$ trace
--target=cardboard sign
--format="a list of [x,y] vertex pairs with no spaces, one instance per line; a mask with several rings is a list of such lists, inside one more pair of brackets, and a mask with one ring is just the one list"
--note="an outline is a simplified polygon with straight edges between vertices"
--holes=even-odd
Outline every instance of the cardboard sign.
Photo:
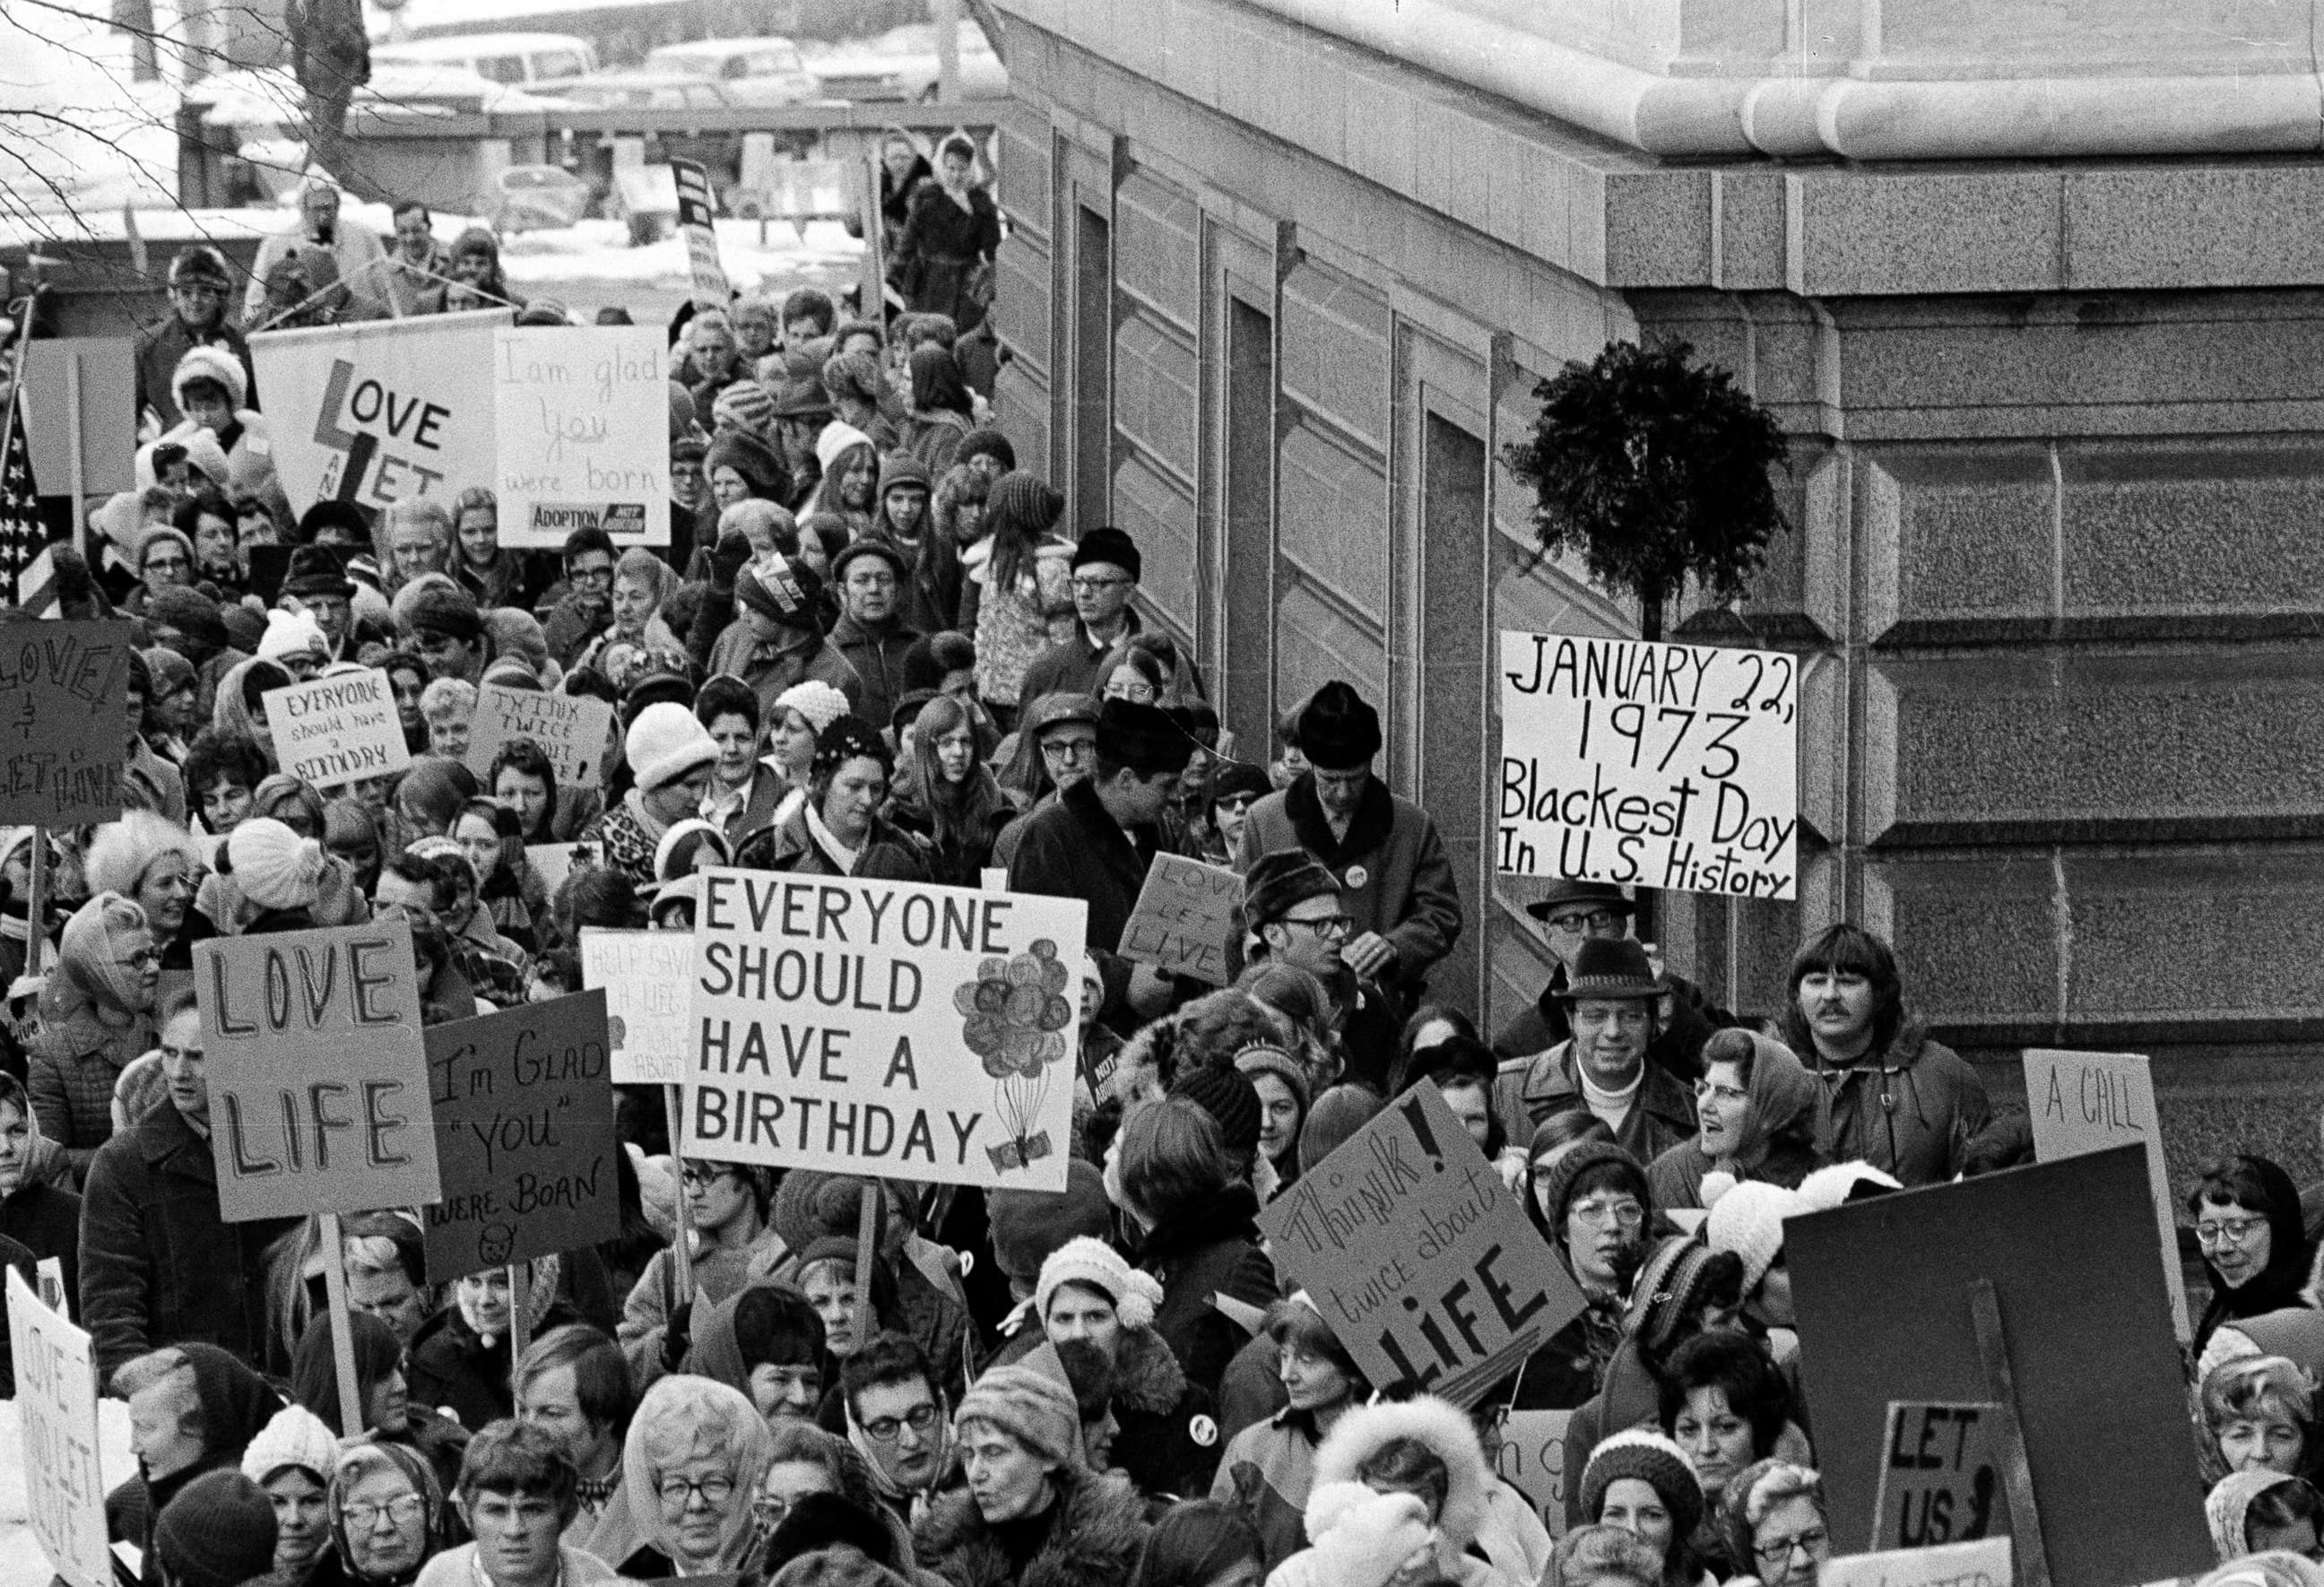
[[134,648],[134,626],[127,622],[51,622],[11,627],[0,640],[0,824],[60,826],[118,820],[123,811],[123,772],[127,755],[128,652]]
[[606,995],[613,1082],[622,1084],[677,1084],[686,1080],[695,1047],[691,990],[695,965],[695,945],[691,933],[583,927],[580,935],[584,984]]
[[374,668],[363,672],[337,675],[265,692],[263,696],[267,724],[283,770],[320,789],[408,770],[410,760],[391,682],[383,670]]
[[25,344],[21,376],[23,413],[32,419],[25,430],[32,474],[51,493],[100,497],[135,488],[135,376],[133,339],[120,337],[38,338]]
[[1787,900],[1796,897],[1798,663],[1788,653],[1506,632],[1500,634],[1502,739],[1496,864],[1502,874],[1566,878],[1664,890]]
[[227,1222],[428,1204],[440,1199],[420,998],[409,926],[398,919],[360,926],[208,940],[195,945],[195,984],[206,1043],[206,1075],[221,1217]]
[[1418,1083],[1267,1207],[1259,1217],[1277,1266],[1308,1291],[1336,1334],[1377,1387],[1407,1384],[1465,1406],[1512,1370],[1584,1308],[1584,1297],[1432,1084]]
[[256,334],[249,341],[273,437],[273,456],[283,489],[296,510],[329,498],[376,511],[401,500],[433,497],[447,507],[461,487],[496,477],[492,370],[494,328],[510,323],[511,310],[498,309]]
[[464,762],[482,781],[489,776],[493,759],[510,739],[527,736],[539,743],[549,760],[558,789],[598,787],[616,711],[609,701],[486,684],[480,687],[471,723],[471,737]]
[[1244,880],[1233,870],[1175,854],[1157,853],[1120,940],[1121,956],[1222,987],[1229,984],[1241,927]]
[[595,1244],[620,1233],[614,1112],[604,993],[592,991],[432,1028],[426,1032],[430,1094],[444,1196],[425,1211],[424,1244],[428,1280],[441,1284],[477,1271]]
[[2003,1479],[1997,1407],[1990,1405],[1899,1402],[1889,1405],[1887,1435],[1882,1447],[1875,1526],[1869,1545],[1873,1551],[1923,1548],[2010,1535],[2010,1511]]
[[2037,1161],[2049,1162],[2123,1145],[2139,1145],[2145,1154],[2161,1256],[2176,1332],[2182,1342],[2191,1339],[2192,1328],[2178,1243],[2177,1216],[2164,1157],[2148,1057],[2136,1055],[2079,1053],[2028,1048],[2023,1057]]
[[2202,1481],[2165,1290],[2152,1262],[2125,1259],[2153,1236],[2144,1152],[2126,1148],[1886,1196],[1784,1221],[1785,1250],[1798,1322],[1805,1395],[1820,1450],[1857,1453],[1822,1461],[1832,1535],[1844,1541],[1873,1536],[1881,1463],[1891,1402],[1978,1403],[1990,1398],[1969,1289],[1979,1278],[1995,1286],[2053,1587],[2107,1587],[2207,1571],[2215,1562],[2204,1522]]
[[23,1444],[22,1471],[31,1528],[56,1573],[76,1587],[110,1587],[112,1578],[104,1503],[106,1488],[100,1471],[96,1375],[90,1335],[50,1309],[16,1269],[9,1267],[6,1276],[8,1321]]
[[669,381],[661,329],[650,325],[499,328],[493,339],[493,381],[502,544],[521,548],[561,548],[575,529],[603,528],[619,547],[670,545],[667,428]]
[[1065,1189],[1075,1074],[1076,1011],[1088,908],[1084,901],[915,884],[712,868],[705,871],[696,928],[689,1068],[685,1082],[681,1149],[689,1156],[948,1183],[1057,1191]]
[[732,291],[719,257],[715,225],[715,198],[704,167],[697,161],[674,157],[669,162],[676,188],[678,231],[687,244],[694,303],[697,309],[724,309],[731,300]]
[[540,881],[549,897],[554,899],[576,865],[595,864],[598,844],[576,842],[562,844],[531,844],[525,846],[526,860]]
[[1518,1490],[1554,1537],[1563,1536],[1565,1529],[1565,1441],[1572,1410],[1512,1410],[1504,1416],[1496,1460],[1497,1474]]
[[2012,1587],[2013,1554],[2009,1538],[1997,1537],[1937,1547],[1832,1557],[1821,1566],[1817,1575],[1818,1587]]

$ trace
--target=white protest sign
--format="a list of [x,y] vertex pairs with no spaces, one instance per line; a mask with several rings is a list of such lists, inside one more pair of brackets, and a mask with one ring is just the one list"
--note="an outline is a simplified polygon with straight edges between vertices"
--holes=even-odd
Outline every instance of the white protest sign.
[[112,1587],[104,1502],[106,1490],[100,1470],[95,1368],[90,1336],[51,1310],[13,1266],[6,1275],[9,1327],[22,1437],[22,1471],[32,1531],[57,1573],[76,1587]]
[[715,228],[715,199],[704,166],[699,161],[674,158],[669,161],[676,189],[678,230],[687,244],[694,303],[697,309],[725,309],[732,296],[731,286],[720,261]]
[[1230,968],[1242,925],[1244,879],[1231,869],[1178,855],[1157,853],[1119,941],[1121,957],[1224,987],[1231,980]]
[[997,1187],[1059,1191],[1065,1187],[1075,1073],[1077,988],[1088,910],[1084,901],[897,882],[706,869],[696,928],[692,1004],[696,1030],[685,1082],[681,1149],[687,1156]]
[[1565,1439],[1573,1411],[1564,1410],[1511,1410],[1504,1416],[1496,1459],[1497,1473],[1521,1492],[1554,1537],[1565,1533]]
[[2011,1587],[2013,1562],[2010,1540],[2005,1536],[1941,1546],[1830,1557],[1817,1573],[1818,1587]]
[[493,346],[493,389],[502,544],[520,548],[560,548],[573,530],[592,526],[603,529],[619,547],[670,544],[667,434],[669,383],[662,333],[654,326],[500,328]]
[[1994,1404],[1892,1401],[1882,1454],[1871,1545],[1876,1550],[1927,1547],[2011,1534],[2011,1517],[2002,1478],[2003,1445],[1998,1408]]
[[2176,1213],[2161,1139],[2149,1059],[2140,1055],[2084,1053],[2028,1048],[2024,1055],[2027,1095],[2037,1162],[2049,1162],[2126,1145],[2143,1146],[2156,1216],[2158,1239],[2174,1324],[2182,1342],[2191,1338],[2191,1322],[2179,1252]]
[[479,687],[465,764],[482,780],[488,777],[494,758],[508,741],[521,736],[533,740],[548,755],[558,789],[595,787],[600,783],[603,763],[611,737],[616,709],[610,702],[588,697],[509,687],[487,683]]
[[411,763],[392,685],[385,672],[374,667],[359,673],[340,674],[265,692],[262,697],[268,726],[283,771],[321,789],[407,770]]
[[694,937],[688,933],[583,927],[580,937],[584,986],[606,992],[613,1081],[616,1084],[671,1084],[685,1080],[693,1046],[691,989],[695,960]]
[[1798,664],[1787,653],[1505,632],[1500,634],[1502,749],[1496,841],[1499,872],[1779,900],[1796,897]]
[[272,456],[291,506],[301,511],[320,499],[338,499],[372,510],[425,495],[448,505],[460,488],[496,477],[492,370],[493,330],[509,322],[510,310],[494,309],[259,333],[249,341],[272,427]]

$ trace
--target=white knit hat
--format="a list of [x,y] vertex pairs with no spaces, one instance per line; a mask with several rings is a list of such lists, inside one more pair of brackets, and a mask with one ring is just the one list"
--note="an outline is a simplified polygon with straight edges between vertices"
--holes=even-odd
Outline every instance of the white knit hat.
[[818,736],[838,717],[848,713],[850,706],[844,693],[829,683],[817,679],[807,679],[784,691],[775,700],[776,715],[795,710],[806,716]]
[[1713,1251],[1733,1251],[1745,1265],[1744,1293],[1756,1289],[1784,1247],[1784,1219],[1811,1210],[1796,1193],[1771,1184],[1749,1180],[1734,1186],[1712,1204],[1705,1226],[1707,1242]]
[[625,740],[625,755],[640,790],[652,791],[718,758],[718,745],[687,706],[669,700],[647,706],[629,726]]
[[1120,1324],[1132,1331],[1148,1328],[1164,1296],[1160,1284],[1149,1275],[1132,1269],[1119,1252],[1100,1240],[1084,1235],[1069,1240],[1043,1260],[1036,1286],[1037,1315],[1045,1317],[1052,1296],[1060,1285],[1069,1282],[1084,1284],[1104,1293],[1113,1300]]
[[318,1482],[327,1483],[335,1467],[337,1441],[328,1426],[318,1415],[295,1403],[277,1411],[244,1450],[240,1471],[253,1481],[263,1485],[270,1477],[286,1468],[296,1467],[314,1476]]
[[294,614],[276,608],[268,612],[265,630],[256,651],[259,659],[278,661],[289,656],[326,653],[327,650],[327,641],[315,616],[305,609]]
[[244,898],[263,909],[290,909],[315,903],[326,858],[320,843],[301,837],[289,826],[272,817],[254,817],[236,825],[226,841],[232,877]]

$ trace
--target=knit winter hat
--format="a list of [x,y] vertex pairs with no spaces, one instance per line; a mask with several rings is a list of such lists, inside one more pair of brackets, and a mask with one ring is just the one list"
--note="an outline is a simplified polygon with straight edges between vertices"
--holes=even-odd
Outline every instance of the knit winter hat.
[[990,1369],[964,1392],[954,1421],[956,1429],[964,1429],[973,1421],[984,1421],[1012,1436],[1038,1457],[1072,1468],[1081,1464],[1080,1417],[1077,1406],[1067,1384],[1022,1364],[1008,1364]]
[[1254,934],[1262,926],[1281,920],[1290,909],[1312,898],[1327,897],[1337,900],[1341,890],[1338,878],[1305,848],[1292,847],[1259,855],[1252,863],[1246,876],[1245,918]]
[[703,463],[706,479],[719,466],[733,467],[758,496],[773,501],[788,494],[789,475],[780,455],[759,432],[742,430],[724,430],[713,438],[706,447]]
[[[786,1173],[776,1193],[770,1218],[779,1238],[793,1251],[804,1251],[827,1237],[844,1237],[852,1244],[858,1230],[862,1191],[867,1182],[862,1177],[795,1167]],[[878,1216],[884,1221],[887,1204],[882,1197]]]
[[818,736],[837,719],[849,713],[849,705],[844,693],[833,685],[818,679],[810,679],[793,686],[778,696],[775,704],[777,719],[783,713],[795,710],[805,716]]
[[923,462],[908,453],[898,452],[890,454],[881,461],[875,495],[882,500],[890,489],[899,486],[917,486],[925,491],[933,489],[928,469]]
[[236,1587],[272,1570],[277,1530],[272,1500],[263,1490],[238,1470],[217,1470],[195,1478],[169,1502],[155,1523],[152,1542],[165,1576],[183,1587]]
[[227,836],[226,847],[232,876],[244,898],[263,909],[288,910],[315,904],[325,865],[325,853],[319,842],[302,837],[288,825],[272,817],[254,817],[239,823]]
[[1239,1072],[1254,1080],[1260,1075],[1270,1075],[1282,1082],[1292,1093],[1303,1121],[1311,1105],[1308,1076],[1305,1071],[1289,1053],[1280,1047],[1260,1041],[1241,1048],[1233,1055],[1233,1063]]
[[244,1451],[240,1468],[243,1475],[262,1485],[285,1468],[296,1468],[313,1475],[318,1483],[327,1485],[336,1465],[337,1440],[328,1425],[305,1406],[293,1404],[278,1410]]
[[193,380],[208,380],[218,385],[226,393],[231,406],[237,411],[247,406],[247,378],[239,359],[231,350],[222,346],[202,345],[190,347],[180,358],[173,370],[171,383],[172,397],[182,410],[184,388]]
[[195,550],[190,538],[183,532],[167,524],[151,526],[143,531],[138,542],[135,562],[142,576],[144,563],[152,549],[165,542],[178,546],[183,553],[189,571],[195,567]]
[[[1619,1165],[1628,1170],[1625,1177],[1633,1181],[1632,1191],[1643,1206],[1652,1205],[1644,1167],[1632,1152],[1612,1141],[1588,1140],[1575,1146],[1550,1167],[1539,1191],[1539,1203],[1553,1240],[1563,1234],[1574,1186],[1585,1170],[1605,1164]],[[1529,1152],[1529,1161],[1538,1154]]]
[[1862,1160],[1828,1166],[1812,1172],[1801,1182],[1796,1193],[1805,1211],[1828,1211],[1876,1194],[1902,1190],[1903,1186],[1895,1177]]
[[278,608],[267,613],[266,630],[256,652],[260,659],[279,661],[290,656],[326,654],[328,643],[312,613],[302,611],[293,614]]
[[1703,1229],[1711,1250],[1733,1250],[1745,1262],[1744,1291],[1747,1296],[1756,1289],[1783,1250],[1783,1223],[1785,1217],[1810,1211],[1796,1192],[1759,1181],[1744,1181],[1714,1200]]
[[1582,1514],[1593,1521],[1600,1512],[1607,1490],[1615,1481],[1631,1478],[1649,1484],[1671,1512],[1674,1537],[1691,1537],[1702,1519],[1705,1501],[1702,1485],[1683,1451],[1668,1437],[1646,1430],[1629,1430],[1609,1436],[1591,1453],[1582,1479]]
[[225,648],[230,640],[217,601],[189,587],[171,586],[147,591],[145,612],[148,621],[172,628],[212,650]]
[[1625,1320],[1625,1331],[1636,1339],[1649,1359],[1660,1360],[1681,1323],[1699,1308],[1703,1280],[1712,1254],[1698,1237],[1687,1236],[1665,1239],[1649,1254],[1635,1278]]
[[1169,1089],[1169,1095],[1188,1099],[1212,1116],[1219,1127],[1229,1153],[1249,1153],[1256,1149],[1262,1131],[1262,1107],[1249,1077],[1230,1064],[1208,1064],[1184,1072]]
[[1014,523],[1029,540],[1037,540],[1054,527],[1064,511],[1065,500],[1061,494],[1028,473],[1010,472],[993,484],[987,496],[986,521],[997,529],[1003,522]]
[[713,417],[720,426],[763,436],[775,417],[773,396],[757,380],[746,379],[735,382],[718,393],[713,403]]
[[1063,1283],[1081,1283],[1105,1294],[1112,1300],[1121,1326],[1136,1331],[1150,1327],[1164,1290],[1155,1278],[1131,1268],[1124,1257],[1101,1239],[1077,1235],[1050,1253],[1041,1264],[1036,1288],[1037,1314],[1045,1318],[1051,1298]]
[[1333,1086],[1318,1096],[1305,1116],[1298,1144],[1298,1164],[1304,1175],[1352,1137],[1386,1106],[1382,1099],[1368,1087],[1351,1084]]
[[1111,1229],[1111,1211],[1097,1166],[1075,1158],[1067,1163],[1067,1186],[1064,1192],[997,1189],[986,1192],[989,1236],[995,1260],[1003,1274],[1020,1282],[1036,1282],[1051,1253],[1081,1238],[1102,1240]]
[[624,743],[625,757],[640,790],[650,792],[679,779],[698,767],[714,763],[719,753],[715,742],[686,706],[664,701],[647,706],[629,726]]
[[407,625],[414,634],[437,633],[471,643],[482,637],[484,632],[482,615],[475,599],[463,589],[431,585],[409,601]]
[[816,453],[825,476],[828,478],[835,473],[837,461],[855,447],[873,447],[873,443],[867,434],[843,420],[835,420],[825,427],[816,442]]
[[954,462],[964,465],[978,457],[990,456],[999,462],[1004,473],[1014,471],[1018,466],[1013,446],[999,429],[987,428],[970,430],[963,436],[954,455]]
[[816,600],[822,589],[822,579],[805,563],[776,557],[768,561],[748,564],[737,575],[734,593],[739,603],[787,629],[822,632]]
[[1383,742],[1378,711],[1345,681],[1334,679],[1321,686],[1298,712],[1293,725],[1293,740],[1314,766],[1328,770],[1345,770],[1367,766],[1379,752]]
[[1134,584],[1142,577],[1142,557],[1133,540],[1125,531],[1111,526],[1102,526],[1081,535],[1071,558],[1071,567],[1076,571],[1087,565],[1102,563],[1120,567]]

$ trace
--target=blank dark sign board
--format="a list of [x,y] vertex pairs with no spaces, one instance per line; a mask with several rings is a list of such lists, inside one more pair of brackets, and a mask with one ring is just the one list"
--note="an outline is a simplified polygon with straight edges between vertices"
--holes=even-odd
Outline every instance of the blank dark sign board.
[[1989,1399],[1968,1287],[1988,1278],[1997,1290],[2053,1587],[2120,1587],[2204,1572],[2217,1563],[2204,1526],[2203,1488],[2162,1274],[2154,1262],[2129,1259],[2152,1249],[2155,1217],[2144,1155],[2135,1146],[1883,1197],[1785,1222],[1785,1249],[1802,1336],[1801,1369],[1836,1537],[1857,1548],[1871,1535],[1888,1403]]

